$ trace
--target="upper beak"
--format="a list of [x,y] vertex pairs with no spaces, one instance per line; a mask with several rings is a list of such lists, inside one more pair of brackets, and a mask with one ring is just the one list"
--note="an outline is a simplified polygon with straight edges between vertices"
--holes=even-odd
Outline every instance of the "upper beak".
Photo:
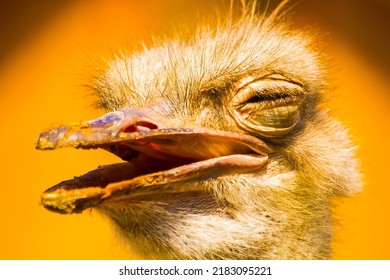
[[107,200],[112,200],[125,197],[150,188],[180,181],[202,180],[232,172],[251,172],[264,166],[271,150],[264,142],[255,137],[243,134],[205,128],[193,127],[180,127],[177,120],[168,119],[159,114],[159,106],[151,106],[139,109],[124,109],[109,113],[97,119],[76,124],[59,126],[42,132],[35,148],[42,150],[54,149],[64,147],[72,147],[85,149],[96,148],[102,148],[118,156],[128,162],[101,167],[82,176],[62,182],[44,192],[42,196],[42,203],[46,208],[61,213],[69,213],[80,212],[88,208],[97,206]]

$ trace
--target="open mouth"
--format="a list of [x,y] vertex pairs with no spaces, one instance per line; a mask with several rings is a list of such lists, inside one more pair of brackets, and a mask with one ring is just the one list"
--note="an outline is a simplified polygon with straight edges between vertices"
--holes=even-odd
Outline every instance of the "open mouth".
[[[218,130],[203,128],[170,128],[166,122],[145,116],[148,112],[151,116],[149,108],[114,111],[92,121],[71,125],[56,127],[40,133],[36,148],[42,150],[47,150],[65,147],[72,147],[84,149],[102,148],[120,157],[124,162],[100,167],[74,179],[64,181],[48,189],[42,194],[41,201],[44,207],[52,211],[65,214],[81,212],[86,209],[97,206],[107,201],[112,201],[140,193],[151,192],[160,186],[180,182],[200,181],[231,173],[253,172],[266,164],[271,149],[262,141],[252,136]],[[190,184],[186,184],[184,191],[188,189]],[[181,191],[178,187],[174,191]]]

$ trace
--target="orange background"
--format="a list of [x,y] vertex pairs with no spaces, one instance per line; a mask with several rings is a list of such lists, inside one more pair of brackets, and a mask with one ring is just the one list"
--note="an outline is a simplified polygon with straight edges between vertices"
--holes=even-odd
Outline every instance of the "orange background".
[[[39,205],[40,195],[45,189],[65,179],[82,174],[99,165],[117,161],[114,157],[102,151],[82,151],[67,149],[49,152],[35,151],[34,145],[40,132],[53,122],[65,123],[93,118],[102,113],[91,107],[91,98],[82,86],[87,74],[93,71],[92,61],[109,54],[116,44],[123,41],[127,44],[149,38],[152,31],[158,33],[168,28],[167,21],[174,14],[191,20],[195,17],[194,8],[206,1],[152,0],[137,4],[127,1],[102,1],[68,1],[66,5],[45,6],[45,1],[35,1],[33,6],[10,6],[2,9],[1,35],[0,80],[0,132],[1,177],[0,216],[0,259],[121,259],[126,257],[106,220],[93,212],[68,216],[51,213]],[[303,2],[295,8],[293,18],[300,26],[314,25],[330,33],[322,39],[324,47],[341,67],[336,74],[339,86],[335,98],[329,102],[334,114],[340,118],[350,129],[360,147],[359,152],[365,177],[365,191],[351,200],[337,201],[336,216],[340,217],[344,226],[336,231],[336,239],[333,245],[336,259],[390,259],[390,229],[389,220],[390,208],[389,163],[390,155],[388,145],[390,127],[389,122],[390,111],[388,57],[389,43],[375,34],[388,34],[390,26],[377,21],[384,13],[390,11],[390,3],[385,0],[368,1],[378,9],[370,10],[355,4],[365,1],[319,1]],[[363,10],[365,30],[360,29],[359,16]],[[338,25],[340,18],[345,19],[345,25]],[[353,11],[347,3],[352,2]],[[366,34],[374,37],[365,39]],[[203,6],[208,11],[210,6]]]

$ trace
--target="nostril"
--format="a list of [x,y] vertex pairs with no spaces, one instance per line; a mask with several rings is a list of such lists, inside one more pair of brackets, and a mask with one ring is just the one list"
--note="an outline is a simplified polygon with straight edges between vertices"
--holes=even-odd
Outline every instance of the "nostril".
[[153,130],[158,128],[158,126],[150,122],[142,121],[140,121],[128,126],[121,130],[121,132],[131,133],[132,132],[137,132]]

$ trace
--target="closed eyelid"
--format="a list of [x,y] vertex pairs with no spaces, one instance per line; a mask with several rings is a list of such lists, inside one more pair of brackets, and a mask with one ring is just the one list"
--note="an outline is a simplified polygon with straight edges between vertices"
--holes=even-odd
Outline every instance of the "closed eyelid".
[[302,88],[303,88],[303,84],[297,80],[292,78],[288,78],[279,74],[268,74],[263,76],[255,78],[251,77],[248,77],[242,80],[236,90],[237,91],[241,90],[257,82],[264,81],[264,82],[269,81],[277,81],[290,83],[298,86]]
[[267,79],[258,80],[249,82],[235,91],[231,98],[233,105],[240,105],[248,103],[265,102],[269,101],[269,102],[281,100],[288,100],[292,101],[301,99],[304,95],[304,91],[302,87],[296,84],[290,83],[285,80],[274,80],[275,82],[271,81]]

